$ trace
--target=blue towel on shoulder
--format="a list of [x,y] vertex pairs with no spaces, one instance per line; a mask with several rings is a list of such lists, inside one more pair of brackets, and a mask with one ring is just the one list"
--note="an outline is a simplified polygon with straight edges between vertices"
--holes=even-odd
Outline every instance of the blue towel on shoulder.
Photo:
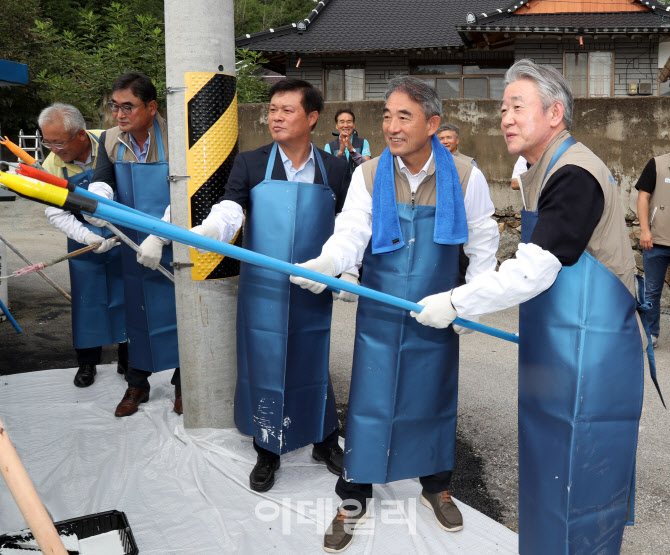
[[[434,242],[440,244],[460,244],[468,241],[468,230],[462,191],[457,171],[451,154],[439,141],[434,134],[431,140],[435,165],[436,181],[436,209],[434,233]],[[372,254],[378,254],[391,252],[405,246],[400,227],[395,193],[394,164],[393,156],[387,146],[380,158],[374,180],[372,222]]]

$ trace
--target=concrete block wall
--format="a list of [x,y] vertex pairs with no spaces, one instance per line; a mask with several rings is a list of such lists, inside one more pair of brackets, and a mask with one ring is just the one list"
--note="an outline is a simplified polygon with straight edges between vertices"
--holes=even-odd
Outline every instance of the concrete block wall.
[[[621,97],[617,98],[580,98],[575,101],[573,135],[596,153],[606,163],[617,183],[624,206],[631,221],[635,219],[637,195],[634,186],[644,167],[650,158],[670,151],[670,97]],[[460,127],[462,152],[476,158],[490,185],[492,197],[499,216],[512,216],[522,208],[519,193],[508,188],[515,157],[508,154],[500,129],[499,100],[444,100],[443,105],[443,121],[452,121]],[[354,102],[327,102],[314,133],[314,142],[321,148],[332,138],[334,112],[343,107],[351,108],[356,115],[356,123],[360,136],[368,139],[374,156],[379,155],[386,146],[381,127],[383,104],[378,99]],[[239,106],[239,146],[242,151],[256,148],[271,141],[267,125],[267,106],[263,104],[248,104]]]

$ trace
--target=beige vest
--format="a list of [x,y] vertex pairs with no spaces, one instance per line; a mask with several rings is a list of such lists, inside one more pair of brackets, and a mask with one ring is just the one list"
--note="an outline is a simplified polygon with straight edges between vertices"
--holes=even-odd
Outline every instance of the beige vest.
[[649,205],[649,220],[653,217],[650,226],[654,244],[665,246],[670,246],[670,154],[665,154],[654,158],[656,167],[656,182],[654,191],[650,198]]
[[[436,202],[436,185],[434,157],[430,163],[425,177],[417,189],[414,200],[415,204],[422,205],[435,206]],[[411,204],[412,200],[411,190],[408,179],[404,173],[400,171],[396,157],[394,155],[394,171],[396,195],[396,202]],[[365,184],[368,192],[372,197],[374,178],[380,157],[377,157],[361,165]],[[455,165],[458,173],[464,197],[473,167],[470,162],[465,161],[461,158],[454,158]]]
[[465,161],[471,165],[474,159],[475,158],[462,154],[457,148],[456,151],[452,153],[452,156],[456,159],[460,159]]
[[552,157],[565,138],[569,137],[569,133],[563,130],[547,147],[538,161],[525,173],[520,176],[528,211],[536,211],[541,193],[546,183],[557,170],[567,165],[576,165],[588,171],[599,183],[604,195],[604,207],[602,216],[585,249],[619,278],[631,293],[635,296],[634,280],[635,262],[625,222],[624,213],[615,183],[611,179],[611,174],[602,161],[586,147],[580,143],[573,145],[565,152],[554,166],[545,179],[543,179]]
[[[139,162],[132,148],[128,132],[122,132],[118,126],[107,130],[105,141],[105,148],[112,163],[116,161],[119,147],[122,142],[126,145],[123,157],[123,161],[135,162]],[[146,163],[159,162],[158,148],[154,136],[153,122],[149,130],[149,134],[151,138],[146,159]],[[160,127],[166,162],[168,159],[167,127],[166,122],[157,111],[155,117]]]

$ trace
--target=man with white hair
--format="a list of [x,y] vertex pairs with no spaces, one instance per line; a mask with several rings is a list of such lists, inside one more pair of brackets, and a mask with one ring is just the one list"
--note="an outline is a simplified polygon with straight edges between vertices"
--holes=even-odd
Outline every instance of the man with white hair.
[[[49,206],[45,212],[49,222],[67,236],[68,252],[72,252],[84,245],[101,245],[93,251],[69,260],[72,303],[72,324],[73,342],[77,357],[78,369],[74,379],[75,387],[87,387],[94,383],[103,345],[119,343],[117,371],[123,375],[127,367],[128,357],[125,328],[125,315],[121,271],[120,250],[111,248],[117,244],[109,230],[93,227],[81,215]],[[47,157],[43,166],[48,173],[67,180],[74,185],[87,189],[97,161],[98,141],[101,131],[87,131],[84,118],[76,107],[60,103],[56,103],[42,110],[38,118],[43,138],[42,144],[52,151]]]
[[423,311],[412,314],[420,323],[437,328],[447,328],[456,317],[469,318],[521,304],[519,318],[519,546],[520,554],[619,553],[625,524],[632,512],[636,444],[643,393],[643,342],[634,289],[635,264],[616,184],[604,163],[586,147],[570,136],[574,98],[564,77],[553,68],[522,59],[508,70],[501,108],[501,127],[510,154],[524,156],[532,167],[520,177],[527,208],[522,215],[522,241],[514,258],[504,262],[498,270],[480,274],[468,284],[422,299]]

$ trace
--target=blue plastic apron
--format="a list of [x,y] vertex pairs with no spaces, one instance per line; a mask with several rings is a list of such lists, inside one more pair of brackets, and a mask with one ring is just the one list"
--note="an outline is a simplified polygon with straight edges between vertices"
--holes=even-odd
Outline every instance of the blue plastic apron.
[[[382,483],[423,476],[453,469],[456,431],[458,380],[458,337],[453,328],[437,329],[421,325],[407,313],[360,296],[357,315],[353,366],[347,424],[343,478],[358,483]],[[454,288],[458,278],[459,245],[441,245],[434,242],[435,207],[420,205],[412,209],[410,204],[398,203],[399,222],[406,244],[398,250],[384,254],[372,254],[370,242],[363,258],[362,285],[403,298],[415,300]]]
[[[76,350],[120,343],[126,340],[125,323],[124,293],[121,263],[121,252],[119,248],[114,248],[104,253],[98,254],[89,252],[68,260],[69,266],[72,300],[72,323],[73,343]],[[94,170],[87,170],[69,177],[67,169],[63,167],[63,177],[76,186],[88,189]],[[107,228],[99,228],[90,224],[79,214],[74,216],[90,231],[107,239],[113,235]],[[74,252],[83,246],[68,237],[67,244],[68,252]]]
[[[519,383],[518,433],[519,437],[519,551],[522,555],[616,553],[620,550],[624,526],[633,511],[635,462],[638,428],[643,396],[643,368],[642,341],[636,317],[636,301],[618,277],[585,251],[575,265],[562,268],[554,284],[546,291],[520,306]],[[537,212],[523,211],[522,216],[522,241],[528,243],[537,220]]]
[[[129,351],[129,363],[132,368],[151,372],[155,372],[179,366],[174,284],[157,271],[151,270],[138,263],[135,251],[126,245],[121,244],[125,292],[126,323]],[[161,130],[158,124],[154,119],[154,137],[158,148],[159,162],[143,163],[122,161],[125,145],[121,143],[114,166],[118,199],[123,204],[161,219],[170,201],[170,192],[167,178],[169,174],[168,164],[165,159]],[[129,228],[122,228],[123,232],[138,245],[149,235]],[[172,258],[172,245],[165,245],[161,265],[170,271]]]
[[[253,436],[260,446],[277,454],[282,454],[314,442],[320,442],[338,427],[334,393],[329,378],[329,354],[332,295],[327,291],[317,296],[292,284],[285,275],[253,265],[241,263],[238,300],[237,345],[238,375],[235,400],[235,424],[242,433]],[[244,248],[289,262],[297,263],[318,257],[322,246],[334,231],[335,197],[328,184],[322,160],[316,147],[313,151],[325,184],[291,182],[271,179],[277,151],[276,142],[269,157],[264,180],[251,189],[244,233]]]

